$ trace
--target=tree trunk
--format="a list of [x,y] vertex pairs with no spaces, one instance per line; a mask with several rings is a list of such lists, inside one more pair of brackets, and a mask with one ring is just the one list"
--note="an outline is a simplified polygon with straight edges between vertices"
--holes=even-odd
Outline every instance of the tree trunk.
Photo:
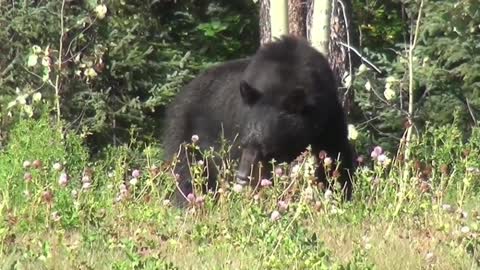
[[288,0],[288,9],[289,29],[289,33],[295,36],[306,37],[306,24],[307,6],[305,0]]
[[323,54],[328,57],[329,53],[330,33],[330,26],[331,6],[332,8],[331,1],[333,0],[309,0],[309,11],[307,17],[307,37],[313,47],[314,47]]
[[[348,74],[353,81],[353,69],[358,63],[358,58],[355,53],[348,48],[341,44],[346,44],[353,47],[356,47],[357,43],[354,27],[352,27],[352,5],[351,0],[335,0],[332,10],[331,25],[330,48],[329,62],[336,76],[337,82],[339,86],[343,86],[342,81]],[[348,115],[352,112],[354,104],[354,90],[345,87],[341,87],[340,92],[342,95],[342,104],[346,113]]]
[[260,12],[259,16],[260,20],[259,25],[260,23],[260,45],[262,45],[270,41],[271,37],[270,15],[270,0],[260,0]]
[[287,0],[260,0],[260,22],[261,44],[263,44],[288,33],[288,7]]
[[[345,111],[349,114],[352,108],[354,95],[353,91],[346,88],[343,84],[343,79],[348,75],[352,76],[352,69],[357,63],[358,59],[354,53],[349,53],[349,49],[341,43],[355,47],[356,41],[356,35],[354,35],[354,27],[351,26],[352,10],[351,0],[332,0],[331,5],[330,27],[328,47],[328,57],[331,68],[334,72],[339,91]],[[316,31],[317,25],[311,26],[314,21],[313,6],[314,2],[321,2],[318,0],[308,0],[307,3],[308,10],[307,19],[307,35],[310,41],[312,36],[319,33],[312,33],[312,30]]]

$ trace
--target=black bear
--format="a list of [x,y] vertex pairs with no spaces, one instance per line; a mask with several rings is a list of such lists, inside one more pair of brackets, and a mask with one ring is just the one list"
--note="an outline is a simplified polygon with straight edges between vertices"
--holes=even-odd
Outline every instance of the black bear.
[[[252,168],[259,164],[268,165],[270,160],[274,159],[278,162],[291,162],[310,145],[313,153],[317,155],[323,150],[332,158],[340,157],[342,170],[340,178],[346,200],[350,200],[352,195],[352,183],[348,172],[353,166],[352,153],[347,136],[346,118],[338,98],[334,76],[326,58],[303,39],[290,36],[284,36],[279,39],[264,45],[250,58],[230,61],[205,70],[182,89],[167,109],[167,122],[164,140],[165,154],[170,158],[179,157],[180,161],[175,170],[179,187],[175,196],[177,202],[187,202],[185,196],[192,192],[191,175],[180,144],[191,141],[192,135],[198,135],[198,146],[203,149],[213,147],[218,150],[222,136],[231,142],[236,141],[229,157],[241,160],[235,177],[238,183],[245,184],[251,177]],[[214,166],[209,166],[207,188],[216,188],[217,175]]]

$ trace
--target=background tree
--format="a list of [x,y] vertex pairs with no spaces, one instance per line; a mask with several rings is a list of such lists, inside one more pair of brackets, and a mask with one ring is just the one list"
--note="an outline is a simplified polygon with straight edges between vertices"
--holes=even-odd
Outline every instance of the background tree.
[[288,0],[260,0],[260,16],[259,23],[261,31],[260,32],[261,37],[260,38],[261,44],[271,41],[276,37],[279,37],[283,35],[288,34],[289,30],[289,19],[288,17],[289,13],[288,4]]

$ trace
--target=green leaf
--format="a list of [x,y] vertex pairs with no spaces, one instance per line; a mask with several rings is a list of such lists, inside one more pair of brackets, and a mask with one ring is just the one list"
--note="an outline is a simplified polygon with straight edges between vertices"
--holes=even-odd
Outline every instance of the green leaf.
[[27,62],[27,66],[30,67],[34,66],[36,65],[38,60],[38,56],[35,54],[30,54],[28,57]]

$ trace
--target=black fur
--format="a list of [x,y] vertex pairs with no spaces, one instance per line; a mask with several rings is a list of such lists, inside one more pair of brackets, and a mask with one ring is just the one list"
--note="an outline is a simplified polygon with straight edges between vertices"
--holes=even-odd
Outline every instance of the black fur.
[[[262,162],[265,166],[272,157],[278,162],[290,162],[310,145],[316,155],[323,149],[334,159],[340,152],[344,169],[352,169],[352,154],[347,137],[347,126],[343,110],[338,99],[334,76],[325,57],[308,44],[305,40],[287,36],[279,40],[262,46],[252,58],[230,61],[206,70],[194,79],[179,92],[167,111],[167,128],[164,141],[167,158],[173,158],[177,153],[181,143],[190,141],[193,134],[197,134],[200,139],[198,143],[203,150],[211,146],[218,150],[221,131],[231,142],[236,135],[241,150],[234,146],[230,157],[240,159],[238,180],[245,180],[245,174],[253,163]],[[185,196],[192,191],[189,171],[184,159],[175,171],[180,175],[179,184]],[[348,173],[342,173],[341,182],[345,188],[344,194],[347,199],[351,198],[352,186]],[[211,165],[208,188],[216,188],[216,173]],[[181,194],[177,192],[177,202],[185,201]],[[323,178],[319,170],[318,178]]]

